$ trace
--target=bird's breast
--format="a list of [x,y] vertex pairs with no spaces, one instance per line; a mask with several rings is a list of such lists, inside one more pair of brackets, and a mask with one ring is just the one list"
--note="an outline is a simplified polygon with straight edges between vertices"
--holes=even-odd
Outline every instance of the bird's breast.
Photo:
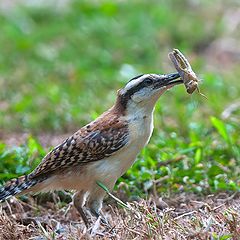
[[116,153],[109,157],[100,161],[95,162],[91,165],[91,169],[94,169],[96,178],[101,181],[107,186],[111,186],[111,183],[114,182],[130,168],[134,162],[137,156],[141,150],[148,142],[151,136],[153,129],[153,120],[152,115],[147,117],[136,118],[128,121],[129,140],[125,147],[124,147]]
[[119,177],[120,176],[124,173],[131,167],[140,151],[148,142],[152,134],[153,130],[153,119],[152,115],[148,116],[149,117],[136,118],[129,122],[128,128],[129,132],[129,142],[125,148],[113,157],[118,160],[118,168],[120,171]]
[[133,119],[129,121],[129,130],[130,140],[135,146],[140,148],[140,150],[147,144],[152,134],[153,130],[153,118],[152,114],[149,116],[144,116]]

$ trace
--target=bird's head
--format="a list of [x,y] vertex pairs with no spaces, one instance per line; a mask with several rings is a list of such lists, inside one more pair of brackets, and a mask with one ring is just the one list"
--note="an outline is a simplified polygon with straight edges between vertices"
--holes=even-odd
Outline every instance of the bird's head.
[[181,76],[177,73],[162,75],[158,74],[145,74],[137,76],[133,78],[127,83],[125,87],[124,87],[118,91],[118,101],[124,110],[126,110],[130,108],[150,110],[151,111],[153,109],[156,102],[161,95],[168,89],[178,84],[183,83],[183,81],[177,78]]

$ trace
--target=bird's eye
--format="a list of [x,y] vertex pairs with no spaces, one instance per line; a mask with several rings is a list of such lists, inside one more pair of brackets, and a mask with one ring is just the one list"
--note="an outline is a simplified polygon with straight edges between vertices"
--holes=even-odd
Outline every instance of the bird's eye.
[[146,78],[144,81],[144,85],[147,86],[151,85],[152,83],[153,85],[153,80],[150,78]]

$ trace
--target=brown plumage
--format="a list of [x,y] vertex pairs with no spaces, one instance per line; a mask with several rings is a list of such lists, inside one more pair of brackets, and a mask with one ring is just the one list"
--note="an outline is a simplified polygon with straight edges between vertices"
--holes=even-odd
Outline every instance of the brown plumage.
[[77,132],[67,139],[61,144],[56,147],[49,153],[45,156],[41,163],[30,176],[32,178],[38,177],[46,174],[50,175],[59,170],[62,171],[69,167],[73,167],[77,165],[83,165],[87,163],[100,160],[113,154],[126,145],[128,139],[128,135],[127,122],[119,121],[119,114],[113,114],[111,109],[96,120],[77,131]]

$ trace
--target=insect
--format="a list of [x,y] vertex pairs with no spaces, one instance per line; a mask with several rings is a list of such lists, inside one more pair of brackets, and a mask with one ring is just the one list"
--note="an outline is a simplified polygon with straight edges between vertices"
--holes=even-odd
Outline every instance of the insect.
[[175,67],[183,81],[184,84],[187,91],[187,93],[192,94],[196,89],[200,95],[206,98],[207,98],[205,95],[200,92],[198,85],[199,81],[196,75],[193,71],[190,64],[183,54],[177,49],[173,49],[173,51],[169,53],[169,57],[170,59],[173,63]]

